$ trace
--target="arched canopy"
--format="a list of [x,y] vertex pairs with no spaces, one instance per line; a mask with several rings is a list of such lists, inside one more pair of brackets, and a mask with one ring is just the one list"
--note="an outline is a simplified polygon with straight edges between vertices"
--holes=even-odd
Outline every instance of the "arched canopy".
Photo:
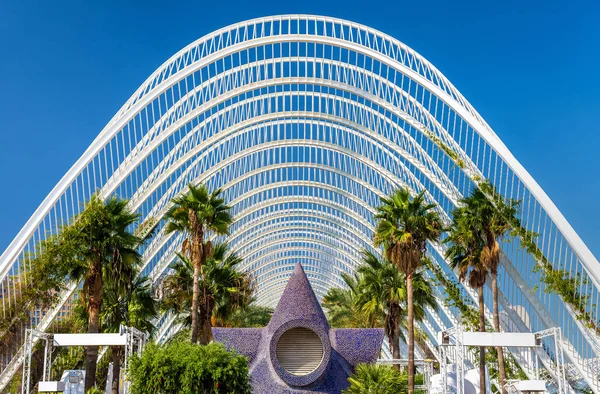
[[[522,200],[520,215],[523,227],[540,234],[536,244],[555,268],[580,277],[580,293],[599,306],[600,265],[547,196],[465,98],[432,64],[401,42],[374,29],[340,19],[306,15],[285,15],[255,19],[228,26],[189,44],[157,69],[134,93],[42,203],[0,258],[0,294],[15,294],[18,290],[9,278],[20,271],[23,254],[34,253],[39,242],[79,212],[81,205],[98,189],[104,198],[114,194],[131,199],[131,207],[142,215],[143,222],[160,221],[174,197],[185,192],[189,183],[205,183],[211,188],[220,188],[232,206],[235,219],[228,242],[244,259],[244,267],[257,277],[259,302],[274,305],[295,262],[302,261],[319,297],[333,286],[343,286],[339,273],[352,271],[360,261],[360,249],[370,248],[375,223],[373,214],[380,197],[401,186],[415,193],[425,190],[427,200],[436,204],[447,223],[460,198],[469,193],[478,179],[489,179],[503,197]],[[503,244],[500,286],[505,329],[539,330],[554,326],[563,327],[564,345],[571,363],[596,393],[600,385],[588,360],[600,357],[598,338],[557,295],[546,293],[538,272],[532,272],[537,262],[514,241]],[[159,285],[183,239],[176,234],[166,235],[160,223],[154,240],[143,249],[145,272]],[[435,342],[433,330],[457,323],[457,311],[446,307],[438,313],[428,313],[427,330]],[[429,245],[432,258],[450,278],[454,276],[443,259],[443,245]],[[44,331],[57,313],[51,310],[33,324]],[[14,371],[14,362],[4,369],[1,382]],[[587,312],[598,322],[598,309],[590,306]],[[463,288],[464,296],[472,297],[472,290]],[[445,288],[436,289],[443,298]]]

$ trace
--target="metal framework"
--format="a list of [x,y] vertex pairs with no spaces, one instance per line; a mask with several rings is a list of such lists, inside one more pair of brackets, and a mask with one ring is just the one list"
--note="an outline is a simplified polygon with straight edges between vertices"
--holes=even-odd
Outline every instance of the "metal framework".
[[[0,313],[4,313],[18,301],[19,288],[29,279],[21,276],[25,254],[35,254],[40,241],[79,212],[83,204],[98,189],[103,197],[115,194],[131,200],[131,208],[142,214],[142,222],[159,221],[157,236],[143,250],[145,275],[149,275],[158,287],[183,239],[174,234],[165,234],[161,220],[173,197],[185,192],[188,184],[203,182],[211,188],[221,187],[232,205],[235,219],[230,240],[231,247],[245,256],[245,268],[260,279],[258,301],[266,305],[275,305],[295,262],[301,259],[319,297],[333,286],[342,286],[338,273],[352,271],[360,261],[359,249],[370,247],[374,225],[373,212],[381,196],[402,185],[416,193],[423,189],[447,222],[461,197],[470,193],[477,179],[489,179],[502,196],[521,200],[520,217],[524,227],[541,235],[535,242],[552,265],[579,279],[579,294],[587,298],[589,316],[598,323],[600,311],[600,264],[548,197],[466,99],[431,63],[401,42],[374,29],[341,19],[307,15],[285,15],[249,20],[217,30],[188,45],[160,66],[134,93],[51,192],[0,257]],[[559,343],[564,350],[571,373],[571,384],[582,379],[595,393],[599,393],[600,338],[557,295],[546,293],[538,272],[532,272],[537,263],[515,240],[502,244],[503,254],[499,283],[503,330],[536,332],[555,327],[563,329]],[[0,354],[0,390],[4,388],[23,362],[25,338],[20,336]],[[437,343],[434,332],[454,326],[461,319],[453,308],[428,313],[427,330],[431,343]],[[61,309],[61,304],[33,315],[29,327],[44,332]],[[449,277],[456,278],[443,259],[444,245],[430,245],[431,257]],[[163,316],[158,323],[161,336],[172,333],[173,316]],[[78,286],[74,283],[60,298],[63,303]],[[463,295],[477,302],[471,289],[463,288]],[[527,374],[533,372],[529,365],[522,365]],[[436,289],[443,299],[445,289]]]
[[[148,335],[133,327],[121,326],[118,334],[57,334],[55,339],[55,334],[41,332],[34,329],[26,329],[25,342],[25,355],[23,363],[23,369],[21,389],[21,394],[29,394],[31,385],[31,373],[34,338],[42,339],[44,342],[43,372],[41,381],[48,382],[50,379],[53,347],[97,345],[104,346],[103,351],[106,350],[106,346],[124,346],[125,352],[125,359],[123,368],[126,372],[129,360],[134,353],[140,355],[148,339]],[[126,376],[123,383],[125,394],[129,392],[129,383]],[[61,336],[61,341],[56,340]]]
[[[450,391],[459,394],[465,394],[465,388],[464,382],[466,365],[465,361],[469,354],[468,347],[487,346],[508,346],[519,351],[523,352],[523,348],[528,354],[527,361],[533,371],[532,382],[540,382],[540,360],[545,369],[551,376],[551,385],[555,385],[552,391],[561,394],[573,393],[575,391],[567,384],[564,352],[560,344],[562,336],[561,329],[557,327],[550,328],[542,331],[530,334],[521,333],[517,334],[473,333],[465,333],[460,325],[443,330],[439,333],[440,339],[439,353],[440,357],[441,392],[445,394]],[[456,387],[449,391],[448,382],[448,362],[455,366],[456,380]],[[509,382],[506,386],[510,392],[515,392],[515,382]],[[552,359],[548,360],[548,353],[552,354]],[[465,335],[469,335],[469,340],[465,340]],[[498,339],[505,344],[497,344]]]

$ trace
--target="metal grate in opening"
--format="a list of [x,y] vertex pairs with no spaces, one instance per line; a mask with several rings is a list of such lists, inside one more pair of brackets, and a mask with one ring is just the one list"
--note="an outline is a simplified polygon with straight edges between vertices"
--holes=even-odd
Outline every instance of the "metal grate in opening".
[[321,340],[315,332],[309,329],[301,327],[296,327],[285,332],[280,338],[277,344],[276,352],[279,363],[288,373],[299,376],[304,376],[314,371],[322,362],[324,351]]

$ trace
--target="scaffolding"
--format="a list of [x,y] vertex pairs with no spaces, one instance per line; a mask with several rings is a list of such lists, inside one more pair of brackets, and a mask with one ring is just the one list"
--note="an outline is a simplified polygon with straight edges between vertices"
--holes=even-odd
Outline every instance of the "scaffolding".
[[[52,354],[54,347],[85,346],[125,346],[125,356],[124,369],[127,370],[128,362],[133,354],[140,354],[144,347],[148,338],[147,334],[135,328],[131,327],[121,326],[118,333],[96,334],[56,334],[41,332],[34,329],[26,329],[21,394],[30,394],[32,358],[33,348],[37,340],[44,340],[44,362],[41,382],[49,382],[52,362]],[[125,374],[124,385],[124,394],[128,394],[129,383]]]
[[[505,387],[510,392],[533,391],[540,391],[540,365],[540,361],[553,378],[557,386],[557,394],[565,394],[570,392],[566,377],[565,361],[561,341],[561,328],[556,327],[533,333],[464,332],[459,325],[440,332],[440,369],[442,384],[442,394],[449,393],[448,382],[448,362],[455,364],[456,376],[456,394],[465,394],[464,382],[465,378],[465,357],[467,347],[502,347],[527,348],[530,353],[530,359],[533,364],[534,375],[532,380],[524,381],[509,381]],[[553,358],[548,357],[547,351],[549,347],[543,347],[543,342],[547,338],[553,340],[552,347]],[[533,390],[532,387],[539,387]]]

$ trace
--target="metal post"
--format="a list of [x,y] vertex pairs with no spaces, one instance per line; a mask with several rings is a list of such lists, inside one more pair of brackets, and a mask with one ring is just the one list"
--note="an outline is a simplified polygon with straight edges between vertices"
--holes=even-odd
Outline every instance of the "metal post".
[[28,349],[29,347],[29,329],[25,329],[25,337],[23,350],[24,354],[23,365],[22,370],[22,374],[21,393],[24,394],[28,393],[28,374],[31,355]]
[[445,344],[441,344],[443,345],[440,345],[440,368],[441,378],[442,390],[442,394],[446,394],[447,392],[447,358],[446,354],[447,350]]
[[47,375],[48,361],[48,348],[49,342],[47,338],[44,338],[45,342],[44,351],[44,356],[43,367],[42,378],[45,382],[47,380],[46,375]]
[[465,351],[463,343],[463,335],[461,326],[457,326],[455,329],[455,337],[457,354],[455,362],[456,362],[456,373],[457,389],[456,394],[464,394],[464,367]]
[[426,391],[429,394],[431,393],[431,379],[433,375],[433,361],[429,360],[426,360],[424,366],[423,377],[425,381]]
[[30,394],[30,386],[31,364],[31,360],[33,349],[33,329],[26,329],[25,345],[24,350],[24,360],[22,382],[22,394]]
[[535,379],[538,380],[540,379],[539,365],[539,361],[537,353],[537,351],[535,348],[531,348],[532,360],[533,362],[534,360],[535,375]]
[[567,384],[565,366],[563,348],[560,343],[562,336],[561,327],[554,327],[554,340],[556,356],[556,363],[557,369],[556,374],[558,378],[559,384],[559,388],[560,392],[567,393]]

